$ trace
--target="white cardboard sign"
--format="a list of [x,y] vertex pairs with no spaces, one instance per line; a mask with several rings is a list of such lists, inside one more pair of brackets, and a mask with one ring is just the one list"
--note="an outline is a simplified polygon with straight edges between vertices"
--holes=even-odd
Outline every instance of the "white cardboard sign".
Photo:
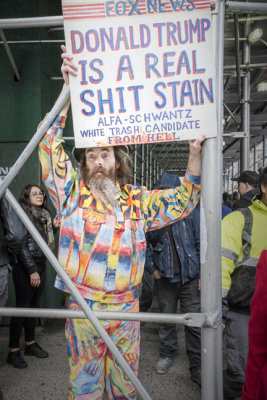
[[78,76],[70,78],[71,99],[76,147],[86,147],[161,142],[193,139],[203,133],[209,138],[217,135],[215,97],[215,76],[210,3],[198,0],[122,0],[116,1],[80,0],[76,1],[62,0],[66,46],[69,52],[73,54],[74,61],[78,68]]

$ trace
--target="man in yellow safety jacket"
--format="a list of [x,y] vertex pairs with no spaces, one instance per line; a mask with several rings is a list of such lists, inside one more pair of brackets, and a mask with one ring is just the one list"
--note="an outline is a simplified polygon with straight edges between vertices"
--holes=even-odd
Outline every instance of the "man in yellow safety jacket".
[[226,216],[222,222],[222,286],[223,308],[223,322],[225,326],[227,367],[224,373],[224,390],[225,398],[230,399],[234,399],[242,395],[242,387],[245,381],[245,371],[248,348],[248,322],[250,314],[250,301],[254,292],[255,286],[255,281],[256,265],[262,251],[267,249],[267,167],[263,169],[260,178],[260,187],[261,193],[254,198],[251,206],[234,212]]

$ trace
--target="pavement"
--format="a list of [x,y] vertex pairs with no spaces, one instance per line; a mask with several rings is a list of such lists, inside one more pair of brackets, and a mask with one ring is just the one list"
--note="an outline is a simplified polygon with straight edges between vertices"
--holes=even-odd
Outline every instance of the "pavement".
[[[28,363],[28,368],[21,370],[16,369],[11,365],[7,364],[6,360],[8,352],[8,326],[0,326],[0,390],[3,392],[4,400],[67,400],[68,374],[68,366],[66,344],[64,332],[64,320],[60,320],[50,319],[42,322],[42,325],[36,327],[36,340],[49,354],[48,359],[39,359],[32,357],[24,357]],[[201,400],[201,392],[199,386],[191,381],[188,366],[188,362],[185,351],[184,326],[178,326],[179,350],[173,366],[166,375],[157,375],[154,368],[158,358],[158,347],[159,343],[158,334],[158,324],[146,323],[141,328],[141,350],[139,374],[139,378],[153,400],[161,400],[165,399],[172,400]],[[138,395],[137,400],[141,399]]]

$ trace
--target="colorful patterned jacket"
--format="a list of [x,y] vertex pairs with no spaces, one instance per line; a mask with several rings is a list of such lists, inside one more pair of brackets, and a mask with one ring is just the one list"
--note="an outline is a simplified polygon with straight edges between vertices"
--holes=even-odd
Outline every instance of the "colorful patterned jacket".
[[[62,144],[62,135],[65,124],[65,117],[57,117],[39,145],[39,155],[42,166],[42,177],[54,205],[62,217],[60,233],[58,258],[60,263],[85,299],[86,298],[107,303],[119,303],[133,300],[138,297],[138,286],[141,281],[144,266],[146,245],[145,232],[164,226],[183,218],[194,208],[199,199],[200,193],[200,177],[187,173],[182,185],[174,189],[149,191],[145,188],[129,185],[118,187],[119,191],[118,207],[114,210],[110,207],[104,209],[101,202],[96,199],[90,189],[78,175],[72,166],[70,159],[64,152]],[[57,276],[55,286],[64,291],[68,291],[63,281]]]

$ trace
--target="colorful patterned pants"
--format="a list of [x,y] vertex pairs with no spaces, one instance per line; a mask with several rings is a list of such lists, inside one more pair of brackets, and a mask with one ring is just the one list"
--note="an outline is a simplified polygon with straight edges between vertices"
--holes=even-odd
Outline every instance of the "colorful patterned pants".
[[[134,400],[136,397],[136,391],[131,382],[125,374],[100,336],[88,320],[78,319],[67,319],[65,332],[68,346],[68,355],[70,370],[69,400],[100,400],[129,399]],[[135,321],[116,321],[102,320],[100,322],[130,366],[137,376],[139,361],[140,333],[140,323]],[[116,304],[106,304],[90,300],[86,300],[90,308],[94,311],[138,312],[139,306],[138,300],[133,302]],[[80,307],[74,299],[70,298],[69,304],[68,308],[74,310],[80,309]]]

